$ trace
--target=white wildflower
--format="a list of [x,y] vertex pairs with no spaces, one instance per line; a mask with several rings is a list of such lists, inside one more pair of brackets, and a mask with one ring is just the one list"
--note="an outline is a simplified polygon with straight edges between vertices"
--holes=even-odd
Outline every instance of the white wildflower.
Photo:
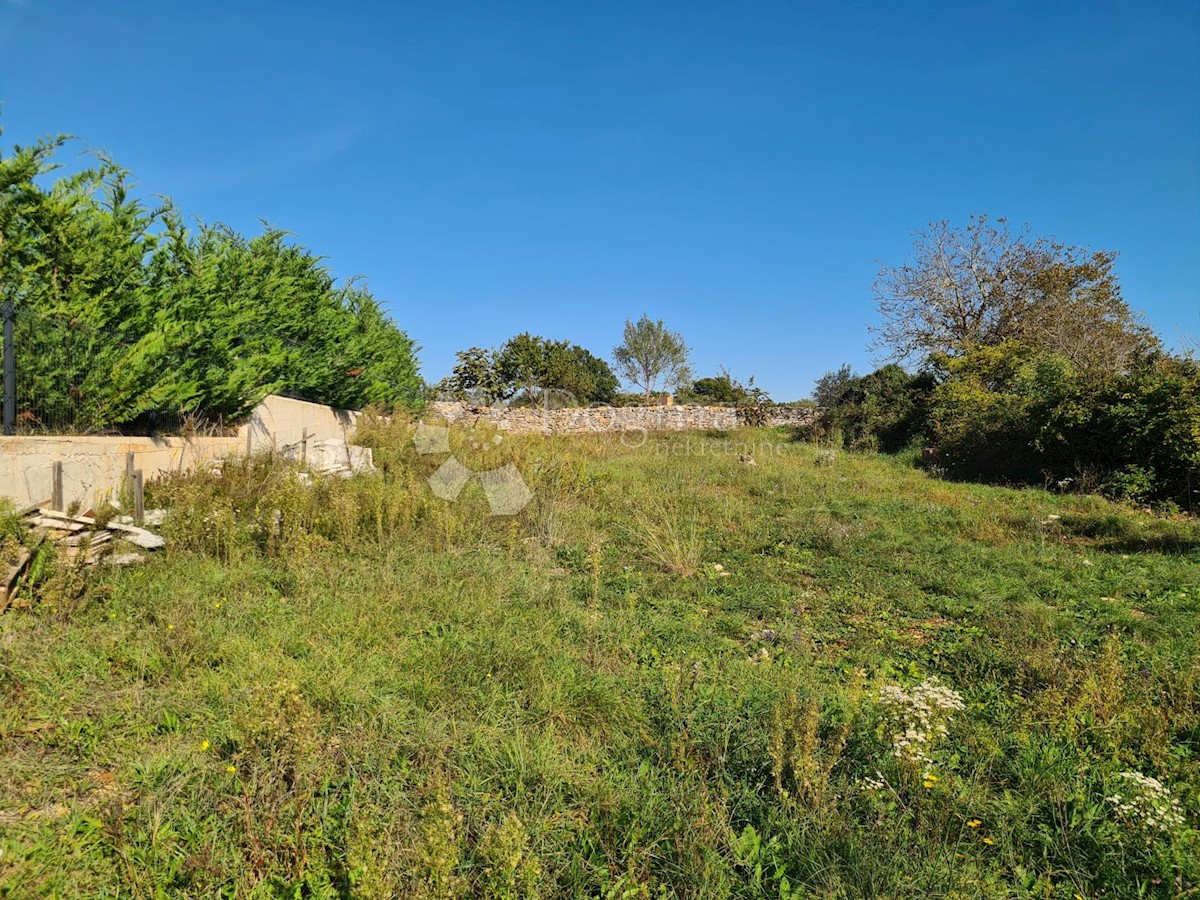
[[893,753],[901,761],[927,766],[931,761],[931,753],[937,738],[947,735],[952,713],[965,709],[962,695],[930,678],[908,689],[889,684],[880,689],[878,699],[886,711]]
[[1168,832],[1183,825],[1185,821],[1180,801],[1173,797],[1168,787],[1156,778],[1136,772],[1122,772],[1119,776],[1127,782],[1126,793],[1115,793],[1105,799],[1113,806],[1118,816],[1128,824],[1148,833],[1147,838],[1155,832]]
[[865,776],[859,781],[864,790],[873,791],[883,790],[887,786],[886,781],[881,773],[877,770],[873,776]]

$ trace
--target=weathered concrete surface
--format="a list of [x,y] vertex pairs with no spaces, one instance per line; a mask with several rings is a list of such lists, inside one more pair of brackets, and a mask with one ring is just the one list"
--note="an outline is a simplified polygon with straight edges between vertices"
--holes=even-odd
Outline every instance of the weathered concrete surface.
[[66,505],[77,501],[86,509],[104,496],[117,497],[125,475],[127,452],[134,452],[134,467],[141,469],[148,480],[168,473],[190,470],[220,457],[245,450],[245,439],[236,437],[165,438],[86,436],[0,436],[0,495],[13,499],[19,507],[48,500],[52,495],[53,464],[61,461],[63,468],[63,498]]
[[335,474],[346,478],[356,473],[375,471],[373,460],[373,451],[369,448],[353,445],[340,438],[327,438],[322,440],[308,439],[303,447],[298,443],[287,446],[282,452],[284,457],[293,461],[300,462],[318,474]]
[[254,410],[247,421],[239,430],[244,442],[249,432],[251,451],[284,450],[301,442],[306,430],[310,440],[340,439],[348,443],[353,436],[358,414],[350,411],[269,394]]
[[[574,434],[632,431],[673,431],[715,429],[726,430],[736,428],[743,424],[736,408],[713,406],[634,407],[600,407],[549,409],[521,407],[476,407],[460,402],[435,402],[430,405],[431,410],[453,424],[472,425],[483,421],[501,430],[517,433]],[[767,425],[797,425],[810,423],[819,411],[811,408],[777,407],[769,411]]]
[[[340,442],[343,446],[352,438],[357,414],[320,405],[272,395],[263,400],[233,437],[196,436],[188,439],[177,437],[69,436],[0,436],[0,495],[13,499],[21,507],[51,498],[54,462],[63,463],[63,492],[65,504],[77,501],[86,509],[105,496],[117,497],[125,476],[127,451],[135,454],[134,468],[141,468],[147,481],[168,473],[191,470],[225,456],[274,450],[284,453],[298,445],[307,431],[309,448],[321,462],[336,452],[323,442]],[[361,468],[370,467],[369,454],[364,461],[356,456],[349,462]]]

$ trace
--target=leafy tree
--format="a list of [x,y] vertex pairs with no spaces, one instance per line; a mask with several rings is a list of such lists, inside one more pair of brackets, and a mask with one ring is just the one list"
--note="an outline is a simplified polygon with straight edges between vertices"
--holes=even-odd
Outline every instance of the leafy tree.
[[515,399],[523,403],[547,402],[562,405],[610,403],[615,395],[618,381],[606,363],[578,345],[544,338],[527,333],[517,334],[496,351],[473,348],[459,353],[454,373],[441,384],[443,391],[460,398],[480,393],[491,399]]
[[811,435],[839,442],[852,449],[895,452],[908,446],[921,436],[925,425],[925,409],[933,384],[933,377],[927,373],[912,375],[896,364],[888,364],[869,374],[856,378],[844,385],[833,402],[826,407],[815,424],[808,430]]
[[690,387],[677,392],[676,397],[678,402],[717,405],[732,405],[745,408],[771,405],[772,402],[766,391],[755,386],[752,375],[745,384],[734,378],[727,368],[722,367],[718,375],[694,381]]
[[846,364],[835,370],[827,371],[814,382],[813,400],[818,407],[831,407],[835,405],[846,390],[859,379],[854,373],[850,364]]
[[614,348],[613,356],[619,375],[627,381],[642,390],[648,399],[663,385],[677,387],[685,383],[690,376],[688,365],[689,350],[681,335],[667,329],[662,320],[652,320],[644,314],[636,323],[626,320],[622,344]]
[[550,350],[549,341],[526,332],[510,338],[497,352],[495,361],[496,379],[502,386],[506,397],[520,396],[527,401],[534,401],[546,387],[544,383]]
[[610,404],[614,398],[620,383],[607,363],[584,348],[564,341],[547,342],[540,380],[543,388],[552,391],[558,398],[559,403],[575,401],[582,404]]
[[943,220],[916,234],[911,260],[900,266],[882,266],[873,290],[882,322],[873,328],[877,347],[896,360],[926,360],[938,353],[957,357],[978,346],[993,346],[1013,340],[1067,356],[1080,369],[1115,373],[1138,355],[1157,348],[1157,340],[1124,302],[1114,268],[1117,253],[1105,251],[1092,252],[1049,238],[1032,238],[1028,228],[1013,232],[1004,220],[975,215],[965,228],[955,228]]
[[677,399],[683,402],[693,401],[704,404],[721,405],[719,404],[733,405],[745,399],[745,390],[734,384],[728,374],[723,373],[716,376],[699,379],[693,382],[689,390],[679,392]]
[[504,399],[496,370],[496,355],[495,351],[477,347],[473,347],[456,352],[456,362],[451,375],[439,382],[437,392],[461,400],[471,399],[486,404],[495,399]]

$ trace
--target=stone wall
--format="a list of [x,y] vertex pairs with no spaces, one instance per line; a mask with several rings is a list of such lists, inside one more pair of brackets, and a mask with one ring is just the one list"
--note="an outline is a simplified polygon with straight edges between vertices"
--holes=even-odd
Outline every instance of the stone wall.
[[[551,409],[520,407],[478,407],[459,402],[435,402],[430,405],[431,410],[452,424],[469,425],[484,422],[504,431],[516,433],[571,434],[635,431],[729,430],[741,426],[736,408],[716,406],[630,407],[598,407]],[[812,408],[776,407],[769,410],[768,425],[798,425],[810,422],[818,411]]]
[[811,424],[822,410],[814,407],[776,407],[770,410],[769,423],[772,426],[785,425],[794,426]]

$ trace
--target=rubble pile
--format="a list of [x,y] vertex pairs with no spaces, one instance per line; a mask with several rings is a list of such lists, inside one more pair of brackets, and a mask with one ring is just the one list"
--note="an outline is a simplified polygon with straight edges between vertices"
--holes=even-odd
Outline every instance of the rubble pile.
[[[57,559],[71,565],[128,565],[142,562],[147,557],[141,552],[162,549],[166,542],[163,537],[135,524],[130,516],[119,516],[105,520],[99,519],[90,510],[87,514],[77,515],[53,509],[48,503],[30,507],[20,512],[17,517],[27,531],[19,545],[2,560],[4,573],[0,575],[0,612],[16,603],[27,570],[47,545],[51,546]],[[153,511],[146,514],[146,521],[158,524],[162,522],[162,511]]]

